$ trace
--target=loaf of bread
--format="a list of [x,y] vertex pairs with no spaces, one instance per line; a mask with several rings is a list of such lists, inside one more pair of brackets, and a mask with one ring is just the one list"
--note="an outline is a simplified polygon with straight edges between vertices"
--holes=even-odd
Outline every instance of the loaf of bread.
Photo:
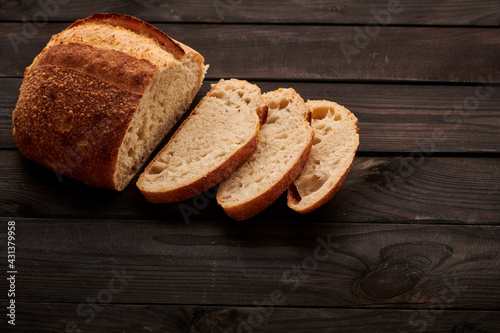
[[59,173],[72,177],[90,185],[119,190],[124,189],[145,162],[155,148],[188,108],[201,86],[206,69],[203,57],[196,51],[174,40],[152,25],[130,16],[118,14],[95,14],[88,18],[77,21],[61,32],[53,36],[47,45],[26,70],[17,105],[13,113],[13,135],[20,152],[29,158]]
[[311,123],[314,133],[312,149],[303,169],[288,191],[287,196],[289,207],[300,213],[307,213],[316,209],[331,199],[341,186],[351,167],[359,144],[358,125],[358,120],[349,110],[333,102],[327,101],[308,101],[307,104],[311,111]]
[[254,155],[245,163],[220,184],[217,194],[217,200],[229,217],[238,220],[247,219],[257,214],[273,203],[292,183],[298,175],[308,157],[312,144],[313,132],[310,126],[310,112],[303,100],[293,89],[280,89],[275,91],[264,94],[263,98],[268,106],[268,116],[266,121],[261,127],[257,149]]
[[167,144],[146,168],[139,178],[137,186],[148,201],[155,203],[164,203],[184,200],[201,193],[217,184],[223,180],[254,153],[257,147],[260,124],[265,118],[267,107],[262,99],[260,90],[257,86],[241,80],[230,79],[221,81],[212,87],[211,91],[205,96],[178,129]]

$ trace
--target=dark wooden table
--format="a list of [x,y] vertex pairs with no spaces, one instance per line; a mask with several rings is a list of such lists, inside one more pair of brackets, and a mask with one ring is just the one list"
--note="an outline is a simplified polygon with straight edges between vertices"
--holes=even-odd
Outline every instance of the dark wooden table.
[[[0,2],[0,171],[1,332],[500,332],[500,4],[499,0],[267,1],[235,0],[152,0],[144,1],[8,0]],[[85,186],[24,159],[13,142],[11,119],[24,71],[54,33],[95,12],[121,12],[142,18],[202,53],[211,67],[197,100],[220,78],[248,79],[267,91],[282,87],[293,87],[306,99],[330,99],[346,106],[359,118],[361,143],[352,169],[342,188],[328,204],[306,216],[288,210],[284,196],[255,218],[239,224],[226,217],[213,198],[213,190],[180,204],[156,205],[147,203],[133,184],[120,193]],[[8,227],[15,223],[15,295],[9,296]],[[15,326],[8,325],[9,303],[15,299]]]

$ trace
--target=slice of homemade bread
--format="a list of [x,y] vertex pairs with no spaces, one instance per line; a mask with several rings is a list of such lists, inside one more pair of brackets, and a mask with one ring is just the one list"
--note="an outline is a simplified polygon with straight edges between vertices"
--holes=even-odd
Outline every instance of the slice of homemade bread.
[[299,213],[308,213],[319,207],[331,199],[341,186],[351,167],[359,144],[358,125],[358,120],[349,110],[333,102],[325,101],[308,101],[307,104],[311,111],[311,125],[314,131],[314,137],[312,149],[303,169],[288,191],[288,206]]
[[298,175],[304,164],[310,152],[313,137],[313,133],[309,123],[310,119],[310,112],[303,100],[293,89],[280,89],[275,91],[264,94],[263,98],[268,106],[268,116],[266,121],[261,127],[257,150],[251,158],[233,173],[219,187],[217,194],[217,201],[223,208],[227,215],[234,219],[239,220],[250,218],[263,210],[274,202],[291,184]]
[[15,141],[21,153],[33,160],[55,171],[77,179],[87,184],[119,190],[124,189],[144,163],[152,152],[188,108],[201,86],[205,72],[204,59],[198,52],[172,39],[161,31],[149,24],[133,17],[120,14],[95,14],[88,18],[77,21],[61,32],[53,36],[47,45],[26,70],[18,102],[12,116]]
[[257,147],[259,130],[261,120],[265,118],[267,107],[262,99],[260,90],[257,86],[241,80],[232,79],[221,81],[212,87],[211,91],[204,97],[191,114],[181,125],[166,145],[157,155],[141,175],[137,183],[138,187],[147,200],[154,203],[164,203],[184,200],[206,191],[223,180],[254,153]]

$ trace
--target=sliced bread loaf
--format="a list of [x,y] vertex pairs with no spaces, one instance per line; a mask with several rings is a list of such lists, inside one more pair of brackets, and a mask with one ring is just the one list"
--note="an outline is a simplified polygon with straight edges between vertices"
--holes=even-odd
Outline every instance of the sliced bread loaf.
[[227,215],[234,219],[239,220],[250,218],[263,210],[274,202],[291,184],[298,175],[304,164],[310,152],[313,137],[313,133],[309,123],[310,119],[310,112],[303,100],[293,89],[280,89],[275,91],[264,94],[263,98],[268,106],[268,116],[266,121],[261,127],[257,149],[252,157],[233,173],[219,187],[217,194],[217,201],[223,208]]
[[333,102],[325,101],[308,101],[307,104],[311,111],[311,125],[314,131],[314,138],[311,152],[300,174],[288,191],[288,206],[300,213],[307,213],[316,209],[331,199],[341,186],[350,169],[359,144],[358,125],[358,120],[349,110]]
[[201,86],[205,72],[204,59],[198,52],[174,40],[152,25],[130,16],[118,14],[95,14],[88,18],[77,21],[61,32],[53,36],[47,45],[26,70],[18,102],[12,116],[14,139],[21,153],[33,160],[55,171],[77,179],[87,184],[119,190],[124,189],[141,167],[152,152],[188,108]]
[[260,124],[261,120],[265,118],[267,107],[263,101],[260,90],[257,86],[241,80],[232,79],[221,81],[212,87],[211,91],[204,97],[190,115],[182,124],[166,145],[157,155],[141,175],[137,183],[138,187],[147,200],[154,203],[163,203],[181,201],[199,194],[217,184],[223,180],[254,153],[257,147]]

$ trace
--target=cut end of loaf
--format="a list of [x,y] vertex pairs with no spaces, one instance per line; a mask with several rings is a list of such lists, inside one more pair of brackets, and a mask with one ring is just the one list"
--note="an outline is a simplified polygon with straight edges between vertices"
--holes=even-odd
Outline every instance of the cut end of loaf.
[[300,213],[307,213],[316,209],[331,199],[339,189],[349,172],[359,143],[358,126],[358,120],[349,110],[333,102],[325,101],[308,101],[307,105],[311,108],[311,124],[314,131],[313,145],[309,157],[300,174],[288,191],[288,206]]
[[148,87],[128,128],[119,152],[115,177],[117,188],[122,189],[131,181],[153,151],[163,139],[166,133],[170,131],[188,108],[200,87],[203,79],[204,67],[199,57],[188,53],[180,62],[176,62],[161,70]]
[[[136,35],[143,36],[149,41],[154,41],[154,50],[158,49],[158,45],[162,49],[176,58],[179,59],[186,53],[185,47],[180,43],[171,38],[162,31],[154,26],[144,21],[129,15],[117,13],[96,13],[91,16],[83,19],[78,20],[65,30],[75,30],[74,27],[86,26],[94,24],[104,25],[120,29],[124,29],[133,33]],[[106,34],[107,38],[111,37],[110,35]],[[116,35],[111,38],[116,38]]]

